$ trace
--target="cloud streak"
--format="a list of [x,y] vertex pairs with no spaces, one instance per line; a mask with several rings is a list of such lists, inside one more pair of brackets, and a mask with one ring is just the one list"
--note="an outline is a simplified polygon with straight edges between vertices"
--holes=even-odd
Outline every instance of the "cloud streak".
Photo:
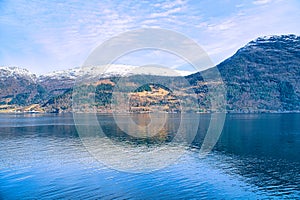
[[[72,1],[62,1],[58,3],[51,1],[34,1],[17,0],[13,1],[4,1],[0,3],[0,57],[1,65],[7,65],[28,66],[34,73],[41,73],[78,66],[82,64],[92,50],[104,41],[122,32],[144,27],[164,28],[180,32],[193,39],[203,46],[216,63],[231,55],[248,41],[262,35],[291,33],[300,34],[298,26],[300,7],[299,2],[295,0],[285,1],[275,0],[233,1],[187,1],[183,0],[167,1],[122,1],[118,0],[110,1],[99,1],[93,0],[84,2]],[[145,64],[159,55],[150,53],[145,56]],[[173,67],[176,63],[181,66],[181,62],[177,61],[169,64]]]

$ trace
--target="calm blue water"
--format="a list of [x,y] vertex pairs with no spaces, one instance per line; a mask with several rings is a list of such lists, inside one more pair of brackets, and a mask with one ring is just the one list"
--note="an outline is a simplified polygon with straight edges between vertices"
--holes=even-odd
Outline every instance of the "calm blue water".
[[[240,114],[231,114],[227,116],[223,132],[217,144],[211,153],[204,158],[199,158],[199,150],[211,116],[203,114],[200,117],[200,124],[196,138],[190,146],[179,145],[172,148],[184,148],[188,150],[175,162],[162,169],[150,172],[130,173],[109,168],[105,163],[101,163],[87,151],[76,131],[72,115],[12,115],[2,114],[0,118],[0,199],[238,199],[289,198],[300,199],[300,114],[262,114],[258,115]],[[168,145],[173,133],[177,126],[178,116],[171,114],[166,132],[158,137],[147,140],[129,137],[117,128],[110,115],[100,115],[99,120],[110,139],[125,147],[129,145],[137,150],[151,148],[161,145]],[[121,158],[117,157],[113,160],[121,165],[125,165]],[[106,140],[103,140],[103,146],[107,147]]]

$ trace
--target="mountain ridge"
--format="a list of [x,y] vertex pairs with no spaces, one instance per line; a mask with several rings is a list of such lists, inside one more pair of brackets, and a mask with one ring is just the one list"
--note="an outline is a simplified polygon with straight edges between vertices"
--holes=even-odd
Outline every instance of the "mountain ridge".
[[[240,112],[244,113],[261,112],[296,112],[300,111],[300,85],[299,81],[300,77],[300,37],[295,35],[283,35],[281,36],[264,36],[251,41],[239,50],[232,56],[214,67],[185,77],[197,93],[200,103],[201,111],[210,112],[209,104],[210,100],[207,96],[207,86],[203,79],[203,75],[217,68],[221,75],[227,89],[227,104],[226,108],[228,112]],[[15,105],[20,107],[32,104],[39,104],[45,112],[71,112],[72,88],[77,77],[76,74],[80,69],[71,69],[70,72],[74,71],[73,76],[64,76],[63,71],[60,76],[55,76],[55,73],[47,76],[43,75],[33,78],[37,82],[31,81],[25,76],[16,82],[20,81],[23,83],[17,84],[11,79],[8,81],[15,87],[20,87],[14,92],[7,89],[2,89],[0,93],[0,103],[5,111],[5,105]],[[95,90],[101,94],[98,100],[103,102],[99,103],[99,110],[107,108],[112,91],[113,86],[117,81],[120,74],[116,76],[105,76],[101,78],[106,84],[95,85]],[[143,100],[145,104],[150,105],[153,98]],[[164,79],[169,79],[176,82],[177,79],[173,77],[165,77]],[[5,84],[3,85],[7,80],[1,80],[2,84],[5,88]],[[172,98],[171,96],[160,97],[165,99]],[[139,105],[137,99],[134,104]],[[176,107],[168,105],[169,106],[176,110]],[[96,88],[102,88],[102,90],[96,90]],[[157,92],[162,89],[156,88]],[[130,79],[135,85],[137,83]],[[2,74],[0,67],[0,75]],[[49,110],[47,106],[52,108]],[[157,99],[154,101],[161,101]],[[153,88],[153,86],[147,88]]]

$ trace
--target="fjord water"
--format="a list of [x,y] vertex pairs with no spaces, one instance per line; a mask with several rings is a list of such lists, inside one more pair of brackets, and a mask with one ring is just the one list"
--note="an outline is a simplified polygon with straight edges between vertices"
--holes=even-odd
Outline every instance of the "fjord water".
[[[134,173],[112,169],[95,159],[86,149],[77,133],[72,115],[42,114],[2,114],[0,118],[0,199],[143,199],[233,199],[245,198],[249,199],[276,198],[300,198],[300,114],[228,114],[221,137],[212,152],[204,158],[199,158],[199,150],[210,120],[210,114],[200,114],[200,121],[197,135],[192,144],[178,144],[178,149],[183,147],[188,150],[175,162],[161,169],[149,172]],[[121,145],[139,148],[152,148],[156,145],[166,145],[176,130],[179,118],[178,114],[170,114],[166,134],[149,140],[131,138],[118,129],[111,115],[100,115],[99,120],[109,139],[114,141]],[[126,165],[121,158],[114,158],[121,165]],[[139,115],[140,121],[147,121],[144,115]],[[107,145],[104,139],[103,146]]]

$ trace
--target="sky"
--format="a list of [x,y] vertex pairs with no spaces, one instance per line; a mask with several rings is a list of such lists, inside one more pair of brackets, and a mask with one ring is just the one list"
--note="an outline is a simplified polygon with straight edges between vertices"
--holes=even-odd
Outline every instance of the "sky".
[[[144,28],[162,28],[178,32],[195,41],[207,52],[213,63],[217,64],[234,54],[238,49],[259,36],[270,35],[293,34],[300,35],[300,0],[189,0],[157,1],[135,0],[129,1],[115,0],[103,1],[93,0],[85,1],[71,0],[67,1],[7,0],[0,0],[0,66],[16,66],[28,69],[34,73],[41,74],[57,70],[67,69],[81,66],[96,47],[113,37],[124,32]],[[173,55],[157,50],[143,50],[121,58],[116,63],[135,65],[141,65],[151,63],[168,66],[172,68],[185,70],[185,61]]]

